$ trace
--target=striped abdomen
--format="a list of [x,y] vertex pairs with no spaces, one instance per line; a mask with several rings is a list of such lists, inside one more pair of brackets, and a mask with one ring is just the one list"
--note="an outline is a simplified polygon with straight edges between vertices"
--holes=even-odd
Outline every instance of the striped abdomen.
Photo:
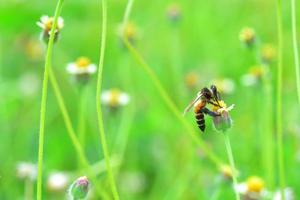
[[196,116],[195,114],[197,125],[198,123],[198,126],[203,133],[205,129],[205,123],[204,114],[200,109],[196,114],[195,112]]
[[205,124],[204,113],[202,112],[202,108],[204,108],[206,104],[206,102],[204,101],[200,101],[195,105],[194,114],[195,112],[196,121],[198,125],[198,126],[203,133],[205,129]]

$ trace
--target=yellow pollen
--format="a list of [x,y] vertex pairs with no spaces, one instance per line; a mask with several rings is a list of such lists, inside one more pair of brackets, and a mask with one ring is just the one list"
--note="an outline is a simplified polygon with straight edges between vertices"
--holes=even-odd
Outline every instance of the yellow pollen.
[[115,88],[114,90],[113,88],[110,92],[110,96],[108,104],[113,107],[116,107],[120,104],[119,103],[121,92],[120,90]]
[[[224,101],[223,100],[219,100],[221,101],[218,101],[219,105],[223,108],[227,108],[227,107]],[[218,106],[213,105],[212,110],[215,112],[219,110],[221,108]],[[218,105],[215,101],[213,102],[216,103]]]
[[53,17],[51,17],[48,19],[49,20],[45,22],[45,29],[48,31],[50,31],[52,27],[53,21],[54,20]]
[[248,178],[247,183],[248,192],[256,192],[258,193],[262,191],[264,187],[264,182],[261,178],[256,176],[251,176],[253,177]]
[[76,65],[81,68],[85,68],[90,64],[90,60],[86,57],[79,57],[76,61]]

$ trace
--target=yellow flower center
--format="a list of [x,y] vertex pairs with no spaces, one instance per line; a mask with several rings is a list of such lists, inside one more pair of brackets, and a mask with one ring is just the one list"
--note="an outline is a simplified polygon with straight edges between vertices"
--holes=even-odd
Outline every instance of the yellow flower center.
[[218,101],[219,104],[218,104],[215,102],[213,102],[217,105],[214,105],[213,104],[212,110],[215,112],[219,110],[221,108],[219,106],[215,106],[218,105],[219,105],[223,108],[227,108],[227,106],[223,100]]
[[253,41],[255,37],[255,33],[253,29],[251,28],[247,28],[249,27],[245,28],[241,31],[240,36],[240,40],[244,42],[249,42]]
[[121,92],[119,89],[112,89],[110,92],[110,96],[108,104],[113,107],[115,107],[119,105],[119,103]]
[[76,60],[76,65],[81,68],[85,68],[90,64],[90,60],[86,57],[81,57]]
[[125,26],[124,34],[126,38],[130,39],[134,39],[136,35],[136,28],[134,24],[132,23],[128,23],[126,27]]
[[224,176],[228,178],[231,178],[233,173],[232,172],[231,167],[228,165],[222,165],[220,168],[220,170],[223,175]]
[[275,56],[276,52],[275,48],[270,44],[267,44],[263,45],[263,46],[261,50],[262,57],[264,60],[269,62],[273,60]]
[[262,191],[264,187],[264,183],[262,179],[261,178],[256,176],[251,176],[253,177],[248,178],[247,183],[248,192],[256,192],[258,193]]
[[191,88],[196,86],[198,79],[198,77],[196,73],[190,72],[192,73],[188,73],[185,77],[185,82],[187,86],[187,87]]
[[48,31],[50,31],[54,20],[53,17],[49,17],[49,18],[45,23],[45,29]]

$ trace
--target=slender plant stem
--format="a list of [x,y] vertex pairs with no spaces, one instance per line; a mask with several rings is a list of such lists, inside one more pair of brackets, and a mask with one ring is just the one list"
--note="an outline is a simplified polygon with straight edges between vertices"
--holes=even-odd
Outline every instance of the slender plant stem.
[[236,189],[235,188],[235,187],[237,184],[236,172],[237,170],[236,171],[233,155],[232,150],[229,137],[228,138],[228,133],[223,133],[224,137],[225,144],[227,153],[231,168],[232,173],[233,185],[234,187],[233,188],[235,192],[236,198],[236,200],[240,200],[240,197]]
[[102,33],[101,42],[100,53],[97,82],[96,97],[97,118],[100,136],[102,147],[103,152],[104,154],[107,171],[109,179],[110,185],[114,199],[117,200],[119,199],[119,195],[117,189],[110,163],[110,157],[107,145],[106,136],[104,131],[104,127],[102,115],[101,104],[101,99],[100,97],[101,93],[102,81],[102,77],[104,62],[105,51],[106,41],[107,18],[107,0],[102,0]]
[[37,188],[37,192],[36,194],[37,200],[41,200],[42,198],[42,187],[43,159],[44,137],[45,119],[46,109],[47,97],[48,77],[49,69],[51,66],[52,52],[55,34],[58,18],[61,12],[63,3],[64,0],[58,0],[58,2],[56,8],[54,17],[54,21],[51,29],[50,36],[47,48],[46,56],[45,61],[43,84],[42,91],[41,107],[40,112],[40,125],[39,136],[38,157],[38,167]]
[[55,96],[58,102],[59,107],[63,117],[64,122],[66,126],[67,132],[75,149],[78,156],[78,158],[85,168],[91,180],[94,184],[96,189],[97,194],[102,195],[100,196],[105,196],[104,192],[100,187],[100,186],[97,182],[96,175],[93,171],[86,157],[79,141],[76,136],[72,123],[67,110],[58,84],[54,73],[51,67],[49,70],[49,76],[50,80],[54,93]]
[[27,200],[32,200],[33,198],[33,182],[32,180],[28,178],[28,179],[25,180],[25,186],[24,191],[25,189],[24,194],[25,192],[24,196],[24,199]]
[[278,157],[279,179],[280,183],[281,199],[285,200],[284,190],[285,184],[285,174],[284,163],[283,148],[283,144],[282,137],[283,139],[282,118],[282,71],[283,57],[282,53],[283,47],[283,40],[282,13],[282,2],[281,0],[277,0],[277,21],[278,47],[278,51],[277,82],[277,105],[276,103],[277,115],[276,117],[277,121],[277,143]]
[[[78,133],[78,137],[83,151],[85,150],[85,110],[86,102],[87,88],[85,84],[79,91],[79,96],[78,121],[78,125],[77,129]],[[78,160],[79,167],[82,167],[83,165],[84,164],[80,161],[80,157]]]
[[293,45],[294,59],[296,75],[296,81],[297,91],[298,103],[300,106],[300,66],[299,57],[299,53],[297,45],[298,44],[297,39],[296,21],[296,0],[291,0],[291,13],[292,29]]

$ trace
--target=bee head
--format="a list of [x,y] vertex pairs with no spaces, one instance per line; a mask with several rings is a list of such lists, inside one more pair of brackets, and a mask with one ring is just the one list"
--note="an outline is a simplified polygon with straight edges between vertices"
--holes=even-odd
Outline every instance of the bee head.
[[220,96],[216,86],[215,85],[211,85],[210,89],[211,89],[213,97],[216,99],[214,100],[220,100]]
[[205,99],[209,99],[208,100],[212,98],[213,96],[212,92],[206,87],[205,87],[201,90],[201,94]]

